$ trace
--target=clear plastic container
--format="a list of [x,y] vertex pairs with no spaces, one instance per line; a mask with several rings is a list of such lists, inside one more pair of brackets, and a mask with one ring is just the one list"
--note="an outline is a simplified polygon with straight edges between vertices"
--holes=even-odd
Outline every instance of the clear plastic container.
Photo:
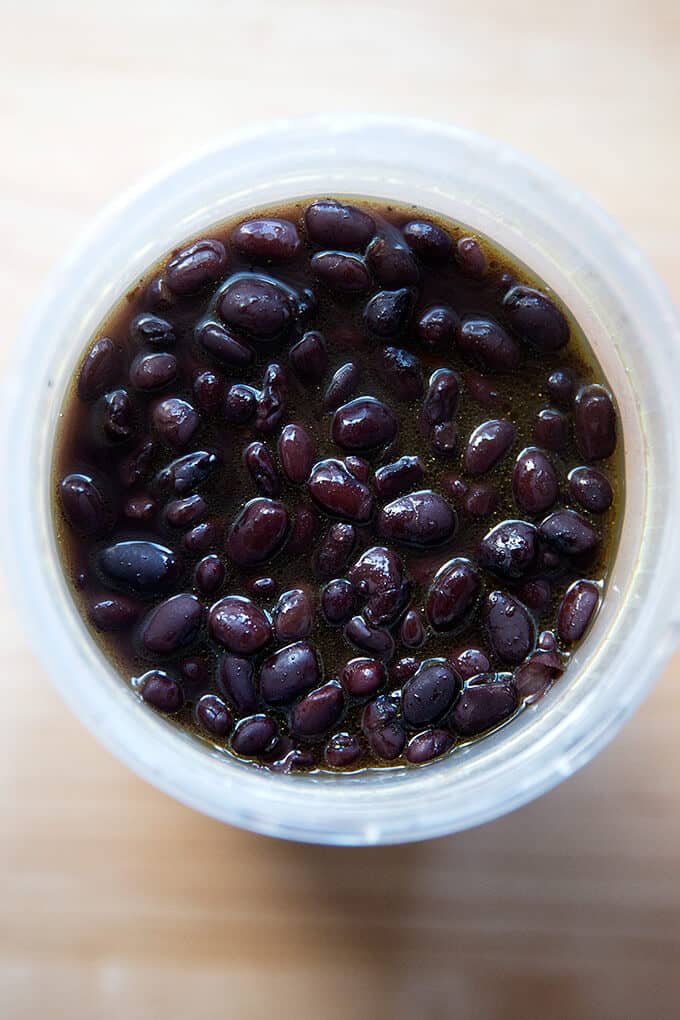
[[[4,476],[8,518],[6,558],[10,585],[38,657],[73,710],[103,743],[144,778],[188,805],[227,822],[280,837],[331,844],[374,844],[418,840],[461,830],[503,814],[539,795],[581,767],[617,732],[650,689],[680,638],[680,604],[675,594],[680,568],[679,490],[680,420],[675,404],[680,390],[680,329],[677,314],[652,270],[620,229],[575,188],[524,155],[468,131],[418,120],[369,116],[332,116],[272,123],[227,138],[213,148],[139,185],[106,209],[40,291],[17,344],[17,359],[8,383]],[[101,653],[79,617],[61,572],[50,514],[49,472],[56,425],[67,384],[83,348],[108,309],[157,257],[178,241],[233,213],[276,200],[323,193],[370,195],[415,203],[460,220],[490,235],[527,263],[555,289],[580,321],[616,394],[622,417],[627,493],[621,540],[603,609],[563,678],[543,701],[494,734],[432,765],[415,769],[374,771],[359,775],[272,775],[231,759],[188,736],[139,703]]]

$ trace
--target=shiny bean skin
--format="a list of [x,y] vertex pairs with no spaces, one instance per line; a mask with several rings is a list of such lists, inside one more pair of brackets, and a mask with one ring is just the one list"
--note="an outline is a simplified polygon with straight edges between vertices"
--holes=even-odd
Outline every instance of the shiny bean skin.
[[481,482],[470,487],[463,500],[463,505],[466,512],[472,516],[477,517],[484,517],[494,513],[500,503],[500,498],[497,489],[489,483]]
[[255,417],[258,400],[258,392],[252,387],[242,384],[233,384],[226,395],[224,406],[224,417],[230,423],[242,425],[250,423]]
[[342,625],[352,616],[355,606],[355,596],[353,587],[349,581],[343,578],[339,578],[330,581],[326,584],[321,593],[321,607],[325,620],[332,625]]
[[490,670],[490,661],[485,651],[479,648],[471,647],[458,652],[448,658],[454,669],[464,680],[468,680],[474,677],[487,672]]
[[394,653],[394,641],[387,630],[371,626],[362,617],[357,615],[351,618],[344,628],[344,635],[356,647],[388,662]]
[[512,488],[515,501],[520,508],[529,514],[541,514],[554,505],[559,493],[559,484],[555,470],[546,455],[539,449],[531,447],[522,451],[517,458],[512,475]]
[[319,384],[328,370],[328,356],[322,334],[316,331],[307,331],[302,338],[289,349],[289,359],[295,373],[305,384]]
[[538,650],[553,651],[557,651],[557,641],[553,631],[548,630],[540,632],[538,639],[537,644]]
[[362,523],[370,519],[373,509],[373,498],[367,486],[356,479],[347,469],[341,461],[329,459],[317,463],[312,470],[307,484],[311,497],[321,509],[333,515],[353,522]]
[[326,745],[324,753],[327,764],[333,768],[347,768],[358,762],[362,755],[362,749],[357,737],[345,732],[333,735]]
[[224,246],[220,241],[213,239],[202,239],[179,251],[168,263],[165,270],[165,279],[170,290],[174,293],[182,296],[195,293],[209,283],[213,283],[224,274],[227,264],[227,254]]
[[407,603],[410,592],[410,587],[402,561],[394,551],[380,546],[376,546],[364,551],[348,572],[349,579],[359,595],[367,599],[366,614],[369,622],[375,624],[391,623],[398,616]]
[[344,700],[342,688],[336,681],[332,681],[311,692],[301,699],[292,711],[290,718],[290,728],[293,736],[303,738],[316,738],[324,735],[337,724],[343,712],[344,706]]
[[406,735],[402,726],[397,721],[381,727],[371,730],[367,737],[371,749],[374,755],[386,761],[393,761],[401,755],[406,741]]
[[407,747],[405,754],[406,759],[412,764],[422,764],[441,756],[451,749],[455,741],[453,736],[446,730],[434,728],[422,732],[411,739]]
[[240,756],[248,758],[258,757],[274,748],[279,735],[276,723],[268,716],[261,714],[241,720],[237,725],[231,739],[231,746],[233,751]]
[[370,332],[381,338],[387,338],[396,337],[405,326],[408,320],[412,303],[412,292],[406,288],[401,289],[378,291],[368,302],[364,310],[364,321]]
[[245,368],[251,364],[255,355],[252,348],[238,339],[233,333],[217,323],[207,322],[199,326],[196,331],[196,340],[202,347],[226,366],[234,368]]
[[173,345],[176,341],[175,333],[171,323],[161,317],[145,312],[135,316],[130,325],[130,337],[133,342],[138,344],[164,347]]
[[204,498],[196,494],[185,498],[175,500],[167,504],[165,511],[165,520],[171,527],[180,528],[197,523],[206,515],[208,508]]
[[323,407],[325,411],[334,410],[346,401],[356,390],[359,381],[360,373],[356,363],[348,362],[336,370],[326,390],[323,401]]
[[570,496],[585,509],[598,514],[603,513],[611,507],[613,500],[613,490],[606,476],[596,469],[591,467],[578,467],[571,471],[568,478]]
[[197,451],[185,455],[171,462],[158,476],[161,485],[170,487],[176,496],[183,496],[204,483],[218,466],[218,460],[216,455],[207,451]]
[[92,479],[82,474],[69,474],[62,479],[59,485],[59,496],[63,512],[70,526],[76,531],[84,535],[93,535],[106,531],[109,525],[109,515],[101,492]]
[[99,569],[106,579],[115,586],[128,587],[141,594],[153,594],[162,593],[176,583],[181,573],[181,562],[172,550],[154,542],[139,540],[117,542],[100,551],[97,560]]
[[278,501],[262,497],[251,500],[237,516],[230,528],[225,549],[230,559],[239,566],[244,567],[263,562],[272,557],[283,545],[289,525],[289,515],[285,505]]
[[256,441],[248,445],[244,451],[244,463],[259,493],[267,497],[277,497],[281,491],[281,480],[274,461],[266,446],[261,442]]
[[518,285],[510,289],[503,299],[503,306],[507,320],[515,332],[526,342],[541,351],[548,352],[557,350],[565,346],[569,339],[569,326],[565,317],[559,308],[541,292],[526,286]]
[[576,391],[576,379],[573,372],[566,368],[555,369],[548,377],[547,382],[547,387],[548,393],[552,401],[559,407],[565,410],[571,409]]
[[305,222],[308,236],[315,244],[325,247],[335,247],[352,251],[364,251],[375,234],[375,222],[371,216],[363,211],[332,200],[318,201],[309,206],[305,213]]
[[262,649],[272,637],[272,627],[266,614],[247,597],[231,595],[223,598],[211,606],[208,616],[208,629],[211,637],[230,651],[240,655],[250,655]]
[[152,670],[140,677],[141,689],[141,695],[144,701],[159,711],[168,714],[174,714],[182,707],[184,700],[183,693],[178,683],[159,670]]
[[582,638],[589,625],[598,604],[600,595],[598,587],[592,582],[585,580],[579,580],[570,586],[562,601],[558,611],[558,619],[557,630],[560,640],[565,643],[570,643],[578,641]]
[[397,702],[389,695],[380,695],[372,701],[367,704],[362,711],[360,723],[362,731],[367,734],[372,730],[378,728],[396,720],[398,717],[398,711]]
[[181,450],[189,444],[200,425],[200,417],[190,403],[179,398],[171,397],[158,402],[153,409],[152,416],[154,429],[169,446],[176,450]]
[[192,553],[202,554],[222,545],[224,531],[221,521],[203,521],[185,533],[182,540],[184,548]]
[[483,607],[483,619],[490,643],[495,653],[502,662],[510,664],[519,664],[532,650],[535,640],[535,626],[528,612],[522,603],[507,593],[493,590],[486,598]]
[[107,337],[102,337],[95,341],[89,350],[82,364],[78,378],[78,397],[85,402],[91,402],[109,389],[116,381],[120,371],[121,363],[120,352],[113,340]]
[[450,346],[456,338],[459,326],[459,319],[455,312],[447,306],[436,305],[425,309],[420,315],[416,322],[415,331],[420,342],[427,348],[432,350],[438,347]]
[[551,547],[568,556],[575,556],[592,553],[599,543],[599,537],[594,527],[576,511],[566,509],[557,511],[549,516],[540,524],[539,531],[541,536]]
[[436,574],[427,600],[426,609],[428,619],[432,627],[437,631],[448,630],[456,626],[470,614],[481,592],[482,584],[478,573],[470,561],[462,558],[456,558],[447,562]]
[[132,403],[128,394],[123,388],[108,393],[103,397],[102,420],[102,428],[107,438],[114,442],[129,440],[134,435],[134,413]]
[[139,603],[124,595],[120,594],[100,599],[90,606],[88,616],[98,630],[106,632],[114,632],[128,629],[140,615],[143,608]]
[[354,698],[361,698],[368,697],[374,694],[385,684],[387,676],[384,664],[374,658],[356,658],[349,661],[345,666],[342,672],[342,683],[347,692]]
[[346,523],[334,523],[324,537],[318,550],[316,558],[316,573],[320,580],[327,581],[342,574],[349,560],[356,541],[356,532],[353,525]]
[[183,593],[171,597],[162,602],[148,614],[142,625],[140,635],[143,646],[149,651],[161,654],[172,653],[193,640],[200,626],[203,610],[200,602],[194,595]]
[[312,545],[318,528],[318,516],[316,510],[310,506],[301,506],[297,511],[290,531],[290,535],[287,545],[287,552],[289,556],[296,556],[304,552],[308,552]]
[[263,662],[260,673],[260,687],[261,695],[265,702],[272,705],[281,705],[289,703],[300,695],[306,694],[318,685],[321,678],[321,672],[315,649],[309,642],[301,641],[289,645],[277,651]]
[[369,247],[366,256],[366,260],[374,276],[383,287],[390,288],[401,288],[417,283],[419,278],[419,273],[417,265],[409,249],[394,237],[376,237]]
[[120,465],[118,471],[120,481],[123,486],[129,488],[141,479],[148,467],[155,450],[155,443],[149,439],[143,439]]
[[470,435],[464,454],[464,468],[469,474],[478,475],[484,474],[500,462],[507,453],[515,440],[515,428],[510,421],[503,419],[492,419],[477,426]]
[[303,589],[297,588],[284,592],[279,599],[273,613],[275,635],[278,640],[292,642],[307,637],[311,632],[313,623],[314,609],[310,595]]
[[385,506],[378,515],[377,528],[379,536],[385,539],[420,546],[429,546],[438,545],[453,535],[456,529],[456,514],[442,496],[429,490],[423,490],[399,497]]
[[427,221],[411,221],[404,226],[403,233],[407,243],[413,252],[425,262],[439,262],[451,258],[454,253],[454,247],[450,235],[440,227]]
[[405,349],[388,346],[384,349],[382,361],[382,365],[386,382],[391,391],[398,400],[408,402],[417,400],[423,395],[424,386],[422,366],[417,358]]
[[333,441],[345,449],[365,451],[390,443],[397,433],[398,423],[395,415],[387,405],[372,397],[359,397],[339,407],[334,414],[331,430]]
[[521,360],[521,349],[518,342],[497,323],[491,320],[481,319],[464,319],[459,328],[457,342],[461,352],[476,363],[482,370],[496,372],[507,372],[518,368]]
[[616,447],[616,416],[610,396],[601,385],[589,385],[581,388],[576,396],[574,413],[575,431],[577,444],[584,458],[591,460],[600,460],[611,456]]
[[401,624],[399,632],[399,636],[402,643],[408,648],[417,648],[425,643],[427,635],[419,613],[412,609],[407,611]]
[[207,369],[196,374],[193,381],[193,393],[198,407],[207,414],[215,414],[220,408],[224,399],[224,380],[211,370]]
[[273,218],[260,218],[247,221],[241,224],[232,232],[231,239],[233,245],[241,253],[255,261],[284,261],[295,257],[299,252],[301,244],[297,229],[291,221]]
[[131,365],[129,375],[130,382],[133,387],[141,391],[149,391],[163,388],[175,379],[177,374],[177,363],[175,358],[172,354],[164,353],[156,353],[137,356]]
[[451,723],[457,733],[463,737],[471,737],[487,731],[511,716],[519,706],[517,692],[512,682],[490,680],[486,682],[475,682],[465,687],[452,712]]
[[235,277],[222,289],[218,303],[219,314],[224,323],[238,330],[243,330],[258,341],[270,341],[282,335],[290,326],[293,316],[293,311],[288,293],[275,280],[253,274],[242,273]]
[[538,652],[531,656],[514,672],[514,683],[520,699],[524,704],[529,705],[534,703],[544,696],[564,670],[558,655],[554,652]]
[[403,493],[421,482],[425,474],[425,470],[419,457],[415,456],[405,456],[394,462],[379,468],[375,474],[375,487],[381,499],[391,499]]
[[534,427],[534,439],[537,446],[556,452],[562,450],[567,443],[569,436],[569,421],[562,412],[549,408],[545,408],[538,413]]
[[201,729],[212,735],[222,737],[228,734],[233,725],[233,715],[221,699],[213,694],[205,694],[197,701],[194,713],[195,721]]
[[456,448],[458,439],[458,430],[456,424],[452,421],[439,423],[434,426],[430,434],[430,442],[433,450],[436,454],[443,455],[452,455]]
[[145,302],[154,309],[159,310],[167,310],[177,303],[177,297],[170,289],[165,278],[161,275],[158,275],[151,280],[145,292]]
[[224,565],[217,555],[211,554],[200,560],[195,569],[194,580],[196,586],[201,593],[210,595],[214,593],[223,585],[226,575],[226,570]]
[[456,247],[456,258],[461,270],[471,277],[481,279],[486,275],[488,268],[488,261],[482,247],[477,239],[472,237],[466,237],[458,239]]
[[316,459],[314,441],[305,427],[297,424],[288,424],[282,429],[278,441],[278,455],[283,470],[291,483],[300,485],[306,483]]
[[353,476],[363,483],[367,483],[371,475],[371,465],[363,458],[354,455],[350,455],[344,458],[344,464]]
[[367,292],[371,285],[370,273],[361,257],[338,251],[325,251],[312,256],[311,265],[313,270],[318,279],[329,289],[341,294],[355,294]]
[[268,599],[272,597],[277,593],[279,586],[275,578],[268,576],[263,576],[249,581],[246,586],[249,592],[253,597],[261,599]]
[[450,369],[442,368],[435,371],[430,378],[427,392],[423,402],[421,416],[423,427],[428,429],[441,423],[448,422],[454,418],[458,405],[460,388],[457,374]]
[[221,659],[218,677],[218,686],[227,699],[234,705],[240,714],[248,714],[255,711],[258,699],[254,676],[254,668],[252,663],[247,659],[230,654],[226,654]]
[[402,696],[402,711],[405,722],[412,727],[420,727],[431,723],[441,718],[451,706],[461,687],[461,680],[452,667],[446,660],[431,659],[424,662],[414,676],[408,680],[404,686]]
[[419,660],[413,656],[404,656],[391,664],[389,668],[389,673],[390,681],[396,685],[401,685],[412,676],[416,673],[420,665]]
[[269,365],[265,371],[262,389],[257,398],[255,425],[258,431],[268,433],[274,431],[281,421],[286,410],[288,385],[285,371],[281,365],[273,363]]

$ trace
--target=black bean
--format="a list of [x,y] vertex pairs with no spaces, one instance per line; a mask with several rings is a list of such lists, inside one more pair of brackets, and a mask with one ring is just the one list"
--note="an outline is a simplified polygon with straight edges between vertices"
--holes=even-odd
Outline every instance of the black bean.
[[107,337],[102,337],[94,342],[82,363],[78,378],[78,395],[84,402],[90,402],[110,388],[116,381],[121,369],[120,358],[120,352],[113,340]]
[[133,342],[141,345],[146,344],[164,347],[173,345],[176,341],[176,337],[172,324],[165,319],[147,312],[143,312],[132,319],[130,326],[130,337]]
[[466,686],[456,704],[452,713],[451,722],[457,733],[464,737],[474,736],[489,730],[511,716],[519,706],[517,692],[512,682],[491,680],[486,682],[477,681]]
[[272,456],[262,442],[251,442],[245,449],[243,455],[245,464],[256,487],[261,494],[268,497],[277,497],[281,491],[281,480]]
[[541,632],[538,638],[537,645],[538,649],[548,651],[557,651],[557,642],[556,637],[553,631],[547,630]]
[[178,683],[159,670],[152,670],[140,677],[142,699],[157,710],[167,714],[172,714],[178,711],[182,707],[184,700],[182,690]]
[[193,692],[192,697],[195,698],[197,692],[199,695],[205,687],[209,684],[209,669],[207,659],[199,657],[189,657],[182,659],[179,665],[181,676],[186,682],[190,690]]
[[455,372],[446,368],[436,369],[430,378],[427,392],[422,405],[421,419],[424,428],[429,429],[438,424],[451,421],[455,416],[458,405],[460,388],[458,378]]
[[174,585],[181,574],[181,562],[172,550],[154,542],[139,540],[118,542],[100,551],[97,562],[99,568],[109,582],[126,587],[145,594],[161,593]]
[[599,589],[592,581],[580,580],[570,586],[563,599],[558,611],[558,636],[562,642],[567,643],[578,641],[582,638],[591,620],[599,601]]
[[314,203],[308,207],[305,213],[305,222],[309,238],[319,246],[332,246],[351,251],[364,251],[375,234],[375,222],[369,214],[351,206],[345,205],[333,200],[323,200]]
[[430,434],[430,440],[433,451],[440,455],[452,455],[457,445],[458,435],[458,430],[455,422],[443,422],[434,426]]
[[260,687],[261,695],[265,702],[272,705],[287,704],[300,695],[305,694],[317,686],[321,677],[321,672],[315,649],[309,642],[301,641],[289,645],[277,651],[263,662],[260,673]]
[[205,694],[197,701],[194,714],[196,721],[200,728],[213,735],[222,737],[229,733],[233,725],[233,715],[221,699],[214,694]]
[[227,653],[221,660],[218,678],[218,684],[223,693],[234,705],[240,714],[252,713],[257,705],[257,694],[254,677],[254,667],[250,661]]
[[534,427],[534,439],[537,445],[553,451],[559,451],[565,447],[569,437],[569,422],[565,415],[560,411],[550,408],[544,408],[537,415]]
[[611,398],[605,389],[598,385],[589,385],[581,388],[576,397],[574,414],[576,441],[583,456],[588,459],[596,460],[608,458],[616,449],[616,416]]
[[552,599],[552,589],[548,581],[544,579],[536,579],[527,581],[517,588],[517,595],[524,604],[535,613],[541,615],[548,607]]
[[336,680],[327,683],[303,697],[291,712],[290,723],[291,732],[294,737],[311,738],[322,736],[338,723],[344,708],[344,700],[342,688]]
[[285,539],[289,524],[289,514],[284,504],[275,500],[258,497],[248,502],[232,523],[227,540],[226,548],[229,558],[239,566],[247,566],[266,561],[280,549]]
[[193,381],[193,392],[199,408],[207,413],[212,414],[218,411],[222,404],[224,397],[224,380],[214,372],[208,369],[197,374]]
[[151,280],[144,293],[144,301],[151,307],[158,310],[166,310],[172,307],[177,301],[177,297],[170,289],[165,278],[161,275],[157,275]]
[[[316,750],[311,748],[302,749],[287,746],[289,741],[292,746],[291,738],[286,738],[285,754],[272,763],[267,766],[272,771],[288,774],[295,771],[309,770],[317,765],[317,754]],[[270,757],[275,754],[279,753],[280,742],[270,753]]]
[[166,353],[155,353],[137,356],[132,363],[129,373],[130,382],[137,390],[146,391],[159,389],[167,385],[175,379],[177,374],[177,362],[173,355]]
[[308,478],[315,461],[315,448],[314,441],[305,427],[297,424],[287,424],[281,432],[278,441],[278,454],[284,473],[293,484],[304,484]]
[[356,541],[356,531],[352,524],[338,522],[332,525],[324,537],[318,550],[315,564],[317,576],[323,581],[329,580],[343,573],[344,569],[348,562]]
[[183,496],[199,486],[208,479],[218,465],[218,460],[216,454],[205,451],[197,451],[185,455],[173,461],[159,473],[158,479],[161,485],[171,488],[176,495]]
[[225,365],[234,368],[245,368],[251,364],[255,355],[252,348],[238,339],[234,334],[221,325],[211,322],[204,322],[197,328],[195,334],[197,342],[205,349]]
[[361,745],[356,737],[348,733],[344,732],[333,735],[327,743],[325,749],[325,758],[328,765],[334,768],[348,768],[359,760],[362,754]]
[[128,394],[125,389],[117,389],[106,394],[103,399],[102,418],[102,427],[107,438],[115,442],[129,440],[134,433],[134,415],[132,403]]
[[207,503],[199,494],[194,495],[168,503],[165,510],[165,519],[170,526],[180,528],[194,524],[202,519],[207,512]]
[[353,615],[355,604],[355,596],[353,587],[348,580],[340,578],[328,582],[321,592],[321,608],[327,622],[333,625],[343,624]]
[[222,545],[224,531],[221,521],[205,521],[196,525],[183,535],[183,547],[191,553],[203,554],[212,548],[216,548]]
[[398,427],[396,416],[388,406],[373,397],[359,397],[338,408],[333,418],[332,427],[332,439],[339,445],[346,449],[363,450],[375,449],[388,443],[395,437]]
[[272,362],[265,370],[262,389],[257,399],[255,426],[261,432],[269,433],[275,430],[286,412],[288,384],[285,371],[281,365]]
[[515,440],[515,428],[510,421],[503,419],[492,419],[481,424],[475,428],[469,438],[464,455],[464,469],[470,474],[479,475],[487,472],[493,467],[505,456]]
[[257,410],[258,392],[253,388],[244,384],[233,384],[226,395],[224,406],[224,416],[228,422],[242,425],[251,422],[254,418]]
[[569,339],[569,325],[563,313],[552,301],[539,291],[523,285],[519,285],[511,288],[503,299],[503,306],[507,320],[518,335],[524,340],[541,351],[555,351],[565,346]]
[[387,676],[384,665],[378,660],[371,658],[354,658],[345,665],[342,672],[342,682],[346,690],[352,697],[361,698],[370,696],[376,693],[386,682]]
[[402,726],[397,721],[370,731],[367,738],[373,754],[384,760],[390,761],[394,760],[401,755],[406,741],[406,735]]
[[471,486],[465,496],[463,502],[466,512],[475,517],[484,517],[490,515],[497,509],[500,499],[497,489],[490,483],[482,482]]
[[401,560],[394,551],[380,546],[375,546],[363,552],[349,572],[349,578],[356,591],[367,600],[365,613],[370,624],[383,624],[390,623],[397,618],[407,603],[410,593],[410,586]]
[[566,410],[571,409],[576,391],[576,379],[573,372],[569,369],[565,368],[560,368],[555,370],[548,376],[547,383],[547,389],[552,401],[560,407]]
[[264,647],[272,637],[272,627],[267,615],[249,599],[243,596],[232,595],[222,598],[211,606],[208,616],[208,629],[211,637],[232,652],[242,655],[250,655]]
[[481,278],[486,275],[488,268],[488,262],[482,246],[476,238],[472,237],[465,237],[458,239],[456,247],[456,255],[458,264],[463,272],[474,278]]
[[85,535],[93,535],[107,530],[110,520],[102,494],[91,478],[82,474],[69,474],[62,479],[59,485],[59,494],[63,511],[68,522],[74,530]]
[[153,424],[155,429],[164,441],[175,450],[180,450],[188,445],[200,425],[200,417],[190,403],[177,397],[171,397],[158,402],[154,407],[152,413]]
[[287,546],[287,554],[292,557],[308,551],[312,546],[318,525],[318,516],[316,510],[310,506],[302,505],[297,511],[291,528],[289,540]]
[[129,488],[140,481],[148,468],[155,449],[155,443],[150,439],[143,439],[135,448],[119,465],[118,473],[121,483],[124,487]]
[[512,475],[512,488],[515,501],[521,509],[528,513],[535,514],[543,513],[555,503],[559,493],[559,487],[556,473],[545,453],[535,447],[524,448],[517,458]]
[[226,575],[226,571],[223,563],[217,555],[211,554],[200,560],[195,569],[194,579],[197,589],[205,594],[212,594],[218,590],[224,582]]
[[538,652],[531,656],[514,673],[514,683],[519,696],[523,703],[529,705],[534,703],[543,697],[563,671],[563,666],[556,652]]
[[482,586],[479,575],[470,561],[463,558],[456,558],[447,562],[436,574],[427,600],[426,609],[429,622],[435,630],[447,630],[456,626],[470,614],[480,594]]
[[305,383],[310,384],[316,384],[320,383],[328,368],[328,357],[322,334],[316,331],[307,331],[302,338],[289,349],[289,358],[296,375]]
[[110,632],[124,630],[131,626],[139,616],[142,610],[141,605],[125,595],[115,595],[104,599],[100,599],[90,607],[88,615],[93,624],[101,631]]
[[371,653],[381,659],[388,661],[394,653],[394,643],[393,639],[387,630],[369,625],[362,617],[357,615],[351,618],[344,628],[344,635],[351,643],[363,651]]
[[490,667],[490,662],[488,656],[484,650],[476,647],[468,647],[448,658],[457,673],[461,676],[463,680],[467,680],[485,673],[489,671]]
[[402,493],[420,483],[424,477],[425,471],[420,458],[416,456],[405,456],[392,463],[385,465],[377,470],[375,474],[375,485],[379,496],[383,499],[390,499]]
[[240,252],[255,261],[279,261],[291,259],[298,254],[301,244],[296,226],[291,221],[272,218],[258,218],[241,223],[231,234],[232,245]]
[[462,353],[478,364],[484,370],[499,372],[512,371],[519,366],[521,358],[521,349],[515,338],[511,336],[495,321],[483,319],[464,319],[458,332],[458,346]]
[[405,349],[388,346],[383,350],[382,367],[385,374],[385,381],[398,400],[405,401],[413,401],[418,399],[423,395],[424,385],[422,367],[418,359]]
[[483,619],[492,648],[501,661],[511,664],[518,664],[526,657],[533,647],[535,638],[535,626],[525,606],[512,596],[502,591],[492,591],[486,598],[483,608]]
[[452,344],[456,337],[459,327],[459,319],[456,313],[447,306],[435,305],[427,308],[422,312],[417,320],[415,330],[417,337],[424,346],[430,349],[440,346]]
[[356,479],[339,460],[329,459],[318,462],[313,468],[308,481],[309,492],[315,502],[324,510],[338,517],[361,523],[369,521],[373,510],[373,498],[367,486]]
[[206,238],[198,241],[178,251],[168,263],[164,272],[168,287],[176,294],[183,295],[195,293],[208,283],[213,283],[224,274],[227,263],[227,255],[224,245],[218,240]]
[[372,333],[381,338],[390,338],[396,336],[405,326],[408,320],[412,303],[412,293],[407,287],[396,290],[385,290],[377,292],[366,304],[363,315],[365,324]]
[[599,537],[594,527],[578,513],[572,510],[566,509],[557,511],[550,515],[540,524],[539,531],[541,536],[551,547],[568,556],[574,556],[591,553],[599,543]]
[[267,341],[275,339],[285,332],[291,323],[293,315],[293,311],[289,294],[274,280],[254,274],[243,273],[235,277],[222,289],[218,304],[220,315],[223,321],[234,328],[244,330],[258,340]]
[[311,266],[318,279],[330,289],[336,292],[344,294],[363,293],[371,287],[371,279],[367,268],[362,258],[358,256],[339,251],[326,251],[314,255],[311,260]]
[[380,695],[365,706],[361,715],[360,723],[362,730],[366,735],[373,730],[381,727],[398,719],[398,710],[397,703],[394,698],[389,695]]
[[267,599],[272,597],[277,593],[279,586],[276,580],[269,576],[262,576],[254,579],[248,582],[246,586],[249,592],[253,597],[261,599],[265,598]]
[[431,546],[440,544],[454,534],[456,527],[456,514],[442,496],[430,490],[423,490],[399,497],[385,506],[379,513],[377,523],[377,530],[380,537],[390,540],[418,546]]
[[461,680],[449,663],[442,659],[425,661],[414,676],[408,680],[404,686],[402,696],[402,713],[407,724],[414,727],[420,727],[435,721],[443,716],[451,706],[461,687]]
[[203,609],[196,596],[186,593],[172,596],[162,602],[149,613],[143,622],[140,634],[143,645],[147,650],[161,654],[168,654],[191,642],[195,636],[201,623]]
[[344,464],[353,476],[363,483],[367,483],[371,475],[371,465],[364,459],[354,455],[350,455],[344,458]]
[[355,392],[358,385],[360,373],[356,363],[348,362],[336,370],[326,390],[323,401],[323,407],[325,411],[333,410],[343,403]]
[[391,682],[398,686],[403,684],[408,679],[415,674],[420,666],[419,660],[413,656],[404,656],[390,665],[389,670],[389,674]]
[[411,250],[422,259],[427,262],[436,262],[445,260],[453,256],[454,248],[452,240],[448,233],[437,225],[427,221],[411,221],[403,227],[403,234]]
[[412,609],[407,611],[403,619],[400,627],[399,636],[402,643],[409,648],[416,648],[424,644],[427,635],[420,615],[418,611]]
[[296,588],[284,592],[280,597],[274,611],[274,626],[275,634],[278,640],[292,642],[306,637],[311,633],[313,621],[314,609],[310,595],[304,589]]
[[613,501],[613,491],[610,483],[604,474],[594,468],[585,466],[573,469],[570,473],[568,479],[570,496],[585,509],[595,513],[602,513],[609,509]]
[[269,717],[265,715],[256,715],[239,721],[231,739],[232,750],[243,757],[257,757],[273,749],[278,738],[278,730],[275,722]]
[[417,283],[419,278],[419,273],[417,265],[409,249],[393,236],[388,237],[376,237],[367,250],[366,259],[371,270],[381,285],[387,288],[401,288]]
[[405,757],[412,764],[422,764],[441,756],[451,749],[454,743],[454,738],[447,730],[434,728],[426,730],[412,738],[407,747]]
[[443,490],[448,498],[457,505],[462,504],[468,492],[469,487],[466,481],[460,476],[456,474],[448,474],[443,476],[440,483]]

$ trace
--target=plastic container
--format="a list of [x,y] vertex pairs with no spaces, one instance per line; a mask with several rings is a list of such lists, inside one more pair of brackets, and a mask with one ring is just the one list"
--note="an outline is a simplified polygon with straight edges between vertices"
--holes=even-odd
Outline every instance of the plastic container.
[[[9,385],[5,490],[9,499],[6,555],[11,589],[22,610],[34,649],[69,705],[98,738],[140,775],[186,804],[232,824],[280,837],[331,844],[375,844],[417,840],[462,830],[517,808],[573,773],[611,739],[649,691],[680,637],[678,498],[679,494],[680,418],[678,414],[680,330],[677,314],[651,269],[623,233],[579,191],[527,157],[471,132],[423,121],[371,116],[335,116],[273,123],[243,132],[138,186],[106,209],[42,288],[16,347],[19,354]],[[326,193],[373,195],[428,206],[485,232],[519,256],[554,288],[580,321],[618,398],[624,436],[627,495],[620,545],[603,608],[562,681],[537,705],[494,734],[427,767],[343,776],[272,775],[231,759],[188,736],[139,703],[105,659],[79,617],[62,576],[51,523],[48,482],[55,427],[68,380],[81,353],[106,311],[154,259],[180,240],[233,213],[279,199]]]

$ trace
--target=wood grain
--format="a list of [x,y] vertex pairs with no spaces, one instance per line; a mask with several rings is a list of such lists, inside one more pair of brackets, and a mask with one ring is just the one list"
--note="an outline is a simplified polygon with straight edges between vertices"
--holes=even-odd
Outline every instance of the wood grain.
[[[412,846],[349,851],[284,844],[228,828],[194,814],[142,783],[98,746],[63,707],[29,652],[3,588],[0,607],[3,659],[1,813],[0,1016],[11,1020],[51,1016],[73,1020],[171,1018],[343,1017],[505,1020],[533,1017],[592,1020],[678,1017],[680,930],[680,657],[621,736],[588,768],[541,800],[504,819],[463,835]],[[232,127],[257,119],[332,109],[401,111],[462,123],[506,140],[553,165],[596,197],[635,237],[680,302],[680,206],[677,201],[680,8],[676,0],[542,0],[380,2],[371,0],[223,3],[206,0],[96,4],[65,0],[59,4],[0,2],[0,193],[2,333],[0,372],[6,367],[16,329],[48,270],[100,206],[144,173]]]

